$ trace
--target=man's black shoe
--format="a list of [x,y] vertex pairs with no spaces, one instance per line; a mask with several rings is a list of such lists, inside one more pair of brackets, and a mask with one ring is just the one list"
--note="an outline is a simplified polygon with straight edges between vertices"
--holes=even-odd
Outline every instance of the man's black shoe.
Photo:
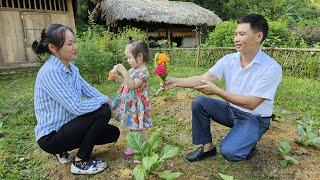
[[205,152],[203,152],[203,148],[202,146],[200,147],[196,150],[192,152],[191,152],[187,155],[186,159],[191,162],[198,161],[208,157],[213,156],[217,153],[216,148],[215,146],[212,150]]

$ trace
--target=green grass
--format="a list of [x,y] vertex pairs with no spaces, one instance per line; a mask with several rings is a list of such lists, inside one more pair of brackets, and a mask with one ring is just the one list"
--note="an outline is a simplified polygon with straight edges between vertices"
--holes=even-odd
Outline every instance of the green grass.
[[[46,165],[46,155],[40,149],[35,141],[34,130],[36,123],[33,106],[33,91],[36,72],[25,72],[16,74],[0,75],[0,127],[3,122],[0,132],[4,137],[0,138],[0,179],[41,179],[45,173]],[[293,122],[297,119],[305,114],[311,114],[315,119],[320,119],[320,80],[302,79],[285,76],[284,77],[276,96],[276,107],[285,113],[283,120]],[[157,125],[169,127],[165,132],[169,134],[163,139],[168,143],[181,147],[188,147],[192,142],[178,142],[174,136],[177,131],[180,131],[191,137],[191,125],[183,126],[174,123],[172,115],[160,116],[156,109],[154,109],[154,118],[157,119]],[[181,67],[171,67],[169,72],[171,76],[182,77],[203,73],[206,69],[201,69]],[[93,85],[105,94],[111,95],[117,90],[117,85],[111,82],[107,82],[99,85]],[[224,173],[225,169],[235,169],[241,171],[241,164],[237,164],[228,163],[217,157],[218,161],[221,162],[221,167],[217,167],[217,171]],[[158,87],[159,79],[153,75],[150,69],[151,76],[150,81],[150,87],[151,95],[155,93]],[[201,94],[189,89],[185,90],[178,88],[165,92],[163,96],[169,99],[175,96],[178,91],[191,91],[195,93]],[[198,166],[207,167],[209,162],[197,163]],[[250,177],[251,172],[243,172],[243,177]],[[183,155],[179,155],[177,161],[181,161]],[[289,111],[289,115],[285,114]]]

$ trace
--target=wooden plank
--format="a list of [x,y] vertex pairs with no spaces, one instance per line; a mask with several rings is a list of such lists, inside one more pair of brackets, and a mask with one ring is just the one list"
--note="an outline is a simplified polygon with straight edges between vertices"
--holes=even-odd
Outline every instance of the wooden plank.
[[26,7],[25,0],[23,0],[23,8],[26,9]]
[[20,3],[20,2],[21,1],[17,0],[18,8],[21,8]]
[[36,62],[37,60],[36,59],[36,55],[33,51],[31,47],[26,47],[26,57],[28,60],[28,62]]
[[[6,53],[5,49],[6,45],[5,43],[4,36],[3,36],[1,35],[0,38],[0,53],[1,51],[0,58],[1,64],[3,63],[6,57]],[[3,31],[4,27],[4,26],[2,18],[4,11],[0,11],[0,34],[1,34],[5,35],[4,34],[4,29]]]
[[13,23],[12,24],[14,28],[13,30],[12,28],[13,34],[15,34],[16,39],[16,43],[14,43],[13,51],[14,51],[15,62],[22,62],[26,61],[25,53],[24,48],[24,39],[22,26],[22,22],[19,11],[18,13],[17,11],[12,17],[13,17]]
[[29,6],[30,11],[31,9],[31,0],[28,0]]
[[69,17],[69,21],[70,21],[69,27],[73,29],[73,30],[76,35],[76,31],[75,24],[73,11],[72,2],[71,0],[67,0],[67,8]]
[[12,20],[11,15],[12,17],[11,11],[5,11],[3,12],[2,21],[5,26],[3,26],[4,30],[4,41],[6,45],[5,46],[5,51],[7,52],[6,57],[4,60],[4,63],[10,63],[14,62],[14,58],[13,49],[12,40],[10,39],[14,38],[14,34],[12,33],[12,29],[10,24],[12,24]]

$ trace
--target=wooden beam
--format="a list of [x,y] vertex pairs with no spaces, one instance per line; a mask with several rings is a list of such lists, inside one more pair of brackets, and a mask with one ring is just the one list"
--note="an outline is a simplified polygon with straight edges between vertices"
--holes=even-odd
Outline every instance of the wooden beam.
[[66,10],[65,5],[65,0],[62,0],[63,11],[66,11],[65,8]]
[[51,1],[53,0],[49,0],[49,5],[51,11],[52,9],[52,5]]
[[47,9],[47,0],[44,0],[44,7],[46,11]]
[[18,8],[21,8],[20,3],[20,2],[21,1],[17,0],[18,6]]
[[58,0],[58,7],[59,11],[62,11],[61,2],[61,0]]
[[54,9],[56,12],[57,9],[56,4],[56,0],[53,0],[54,4]]

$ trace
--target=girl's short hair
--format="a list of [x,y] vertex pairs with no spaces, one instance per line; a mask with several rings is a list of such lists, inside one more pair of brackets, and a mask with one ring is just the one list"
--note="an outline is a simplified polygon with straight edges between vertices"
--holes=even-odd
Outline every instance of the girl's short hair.
[[143,61],[145,62],[149,62],[151,58],[150,57],[149,52],[149,48],[147,44],[142,40],[138,40],[134,41],[129,44],[131,47],[131,51],[132,55],[136,58],[140,52],[141,54],[142,52],[143,57]]
[[60,49],[63,45],[65,41],[66,35],[67,30],[68,30],[74,34],[73,30],[70,28],[66,26],[59,24],[50,24],[42,30],[40,39],[39,40],[35,40],[32,45],[32,49],[37,55],[41,55],[47,53],[52,54],[49,49],[48,46],[49,43],[53,44],[57,49]]

